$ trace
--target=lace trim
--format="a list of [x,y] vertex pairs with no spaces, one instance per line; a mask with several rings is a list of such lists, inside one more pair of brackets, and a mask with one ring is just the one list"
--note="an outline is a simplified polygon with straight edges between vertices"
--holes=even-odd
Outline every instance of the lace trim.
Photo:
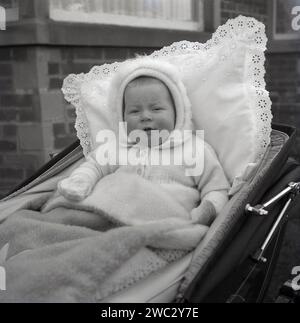
[[67,102],[71,103],[75,107],[76,111],[76,115],[77,115],[75,123],[75,128],[77,132],[77,136],[80,140],[80,143],[83,149],[83,152],[85,156],[92,150],[91,143],[91,137],[89,128],[87,120],[82,103],[81,98],[81,85],[90,78],[87,75],[83,73],[77,75],[71,74],[66,78],[64,80],[63,84],[62,91]]
[[76,111],[76,115],[75,128],[77,132],[77,137],[79,138],[81,146],[82,146],[84,155],[87,156],[93,149],[92,145],[92,141],[90,129],[84,110],[84,104],[82,98],[82,86],[84,83],[96,80],[104,80],[112,76],[112,73],[116,72],[119,63],[118,62],[110,64],[105,64],[101,66],[95,66],[86,74],[83,73],[79,74],[71,74],[66,77],[63,82],[62,91],[67,102],[71,103],[75,107]]
[[[258,144],[256,158],[261,158],[270,142],[271,124],[272,115],[271,110],[271,102],[268,91],[265,90],[265,83],[264,78],[265,72],[264,63],[265,59],[264,54],[266,47],[267,38],[265,34],[265,26],[254,18],[242,16],[239,16],[233,19],[230,19],[223,25],[217,28],[211,39],[204,43],[184,41],[177,42],[172,44],[152,53],[149,57],[160,59],[170,59],[180,55],[204,53],[219,46],[225,46],[224,54],[219,57],[219,63],[226,63],[226,59],[230,56],[230,52],[234,51],[238,42],[246,43],[249,50],[246,64],[247,68],[247,80],[249,80],[249,85],[248,94],[252,96],[251,104],[255,112],[257,129],[256,134],[256,138]],[[122,63],[115,62],[111,64],[106,64],[99,66],[95,66],[86,74],[72,74],[65,78],[62,89],[66,100],[76,107],[77,116],[75,126],[85,156],[93,149],[89,126],[84,111],[84,107],[82,103],[81,87],[84,82],[95,80],[108,80],[118,69]],[[192,58],[183,60],[180,65],[182,70],[194,68]],[[212,53],[207,55],[212,57]]]

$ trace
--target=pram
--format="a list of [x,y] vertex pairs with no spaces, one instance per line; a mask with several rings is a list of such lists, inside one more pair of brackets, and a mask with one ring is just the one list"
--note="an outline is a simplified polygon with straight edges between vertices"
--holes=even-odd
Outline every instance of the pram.
[[[272,140],[269,150],[259,171],[245,192],[241,191],[232,203],[227,214],[234,210],[237,220],[223,218],[211,228],[210,232],[193,253],[186,256],[134,286],[105,300],[109,302],[214,302],[263,302],[270,283],[282,242],[285,226],[288,218],[296,215],[299,208],[299,199],[297,195],[299,191],[300,171],[299,163],[289,157],[295,138],[295,129],[289,126],[273,124]],[[1,211],[2,216],[13,209],[21,202],[20,196],[44,190],[42,185],[82,157],[82,150],[78,140],[53,158],[30,178],[26,180],[13,190],[2,200]],[[279,194],[279,200],[273,203],[262,205]],[[285,204],[292,198],[292,203]]]
[[[270,281],[283,235],[287,208],[290,215],[296,213],[298,201],[296,197],[299,191],[299,182],[300,171],[298,163],[288,158],[295,136],[295,131],[292,127],[274,124],[267,147],[266,142],[260,141],[265,150],[255,171],[233,196],[220,215],[214,222],[205,237],[193,251],[136,283],[124,290],[100,299],[104,302],[262,302]],[[49,194],[55,190],[58,180],[78,164],[82,159],[88,147],[84,140],[87,134],[80,132],[79,140],[54,157],[33,176],[22,183],[1,201],[0,218],[3,222],[0,227],[6,224],[5,219],[16,211],[32,207],[36,202],[34,197],[49,198]],[[268,103],[267,99],[261,96],[265,92],[260,92],[259,88],[263,86],[262,77],[259,73],[258,63],[262,64],[260,54],[257,49],[263,41],[261,27],[249,33],[250,40],[254,37],[254,50],[249,56],[254,65],[253,74],[249,77],[253,82],[253,88],[259,97],[258,102],[259,111],[264,111]],[[229,22],[226,29],[220,29],[212,41],[204,46],[208,49],[213,45],[218,49],[219,38],[225,36],[231,30],[246,24],[250,31],[256,24],[250,19],[238,19],[234,22]],[[184,42],[178,45],[180,50],[197,51],[199,44],[189,44]],[[185,69],[190,68],[188,60],[191,56],[185,56]],[[268,120],[266,113],[262,112],[260,116],[263,121]],[[230,42],[226,49],[233,50],[236,45]],[[223,51],[221,56],[216,53],[220,60],[225,60],[226,56]],[[101,71],[105,74],[110,70],[105,66]],[[70,101],[79,99],[73,96]],[[244,34],[240,30],[238,36]],[[267,130],[262,127],[262,133]],[[291,200],[295,200],[291,206]],[[174,51],[172,46],[170,52]]]

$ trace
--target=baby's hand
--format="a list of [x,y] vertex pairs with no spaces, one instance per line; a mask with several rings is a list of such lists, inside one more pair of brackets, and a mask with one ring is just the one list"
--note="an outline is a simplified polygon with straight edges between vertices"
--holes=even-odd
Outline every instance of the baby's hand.
[[87,197],[91,192],[93,188],[91,181],[89,181],[89,179],[79,175],[75,175],[62,180],[58,184],[58,190],[60,194],[61,194],[67,199],[75,201],[80,201]]
[[211,202],[207,200],[203,200],[199,206],[191,211],[191,217],[193,222],[198,224],[202,224],[208,226],[213,222],[216,216],[216,211],[214,206]]

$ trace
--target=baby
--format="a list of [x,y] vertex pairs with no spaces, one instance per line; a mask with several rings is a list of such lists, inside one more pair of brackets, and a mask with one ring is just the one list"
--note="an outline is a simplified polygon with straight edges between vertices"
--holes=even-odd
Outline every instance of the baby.
[[[82,164],[67,178],[58,183],[58,190],[66,198],[71,200],[80,201],[90,194],[98,180],[112,173],[123,172],[134,173],[163,187],[175,199],[180,202],[191,215],[191,219],[196,223],[210,225],[228,200],[228,191],[230,187],[222,168],[212,148],[202,140],[203,156],[203,168],[199,174],[187,174],[188,165],[185,161],[180,165],[151,165],[149,156],[152,151],[161,155],[167,152],[173,157],[183,152],[182,147],[186,148],[184,153],[192,153],[195,148],[194,144],[198,140],[193,132],[188,140],[177,140],[174,136],[175,131],[192,130],[191,111],[190,103],[185,88],[175,67],[168,63],[160,63],[151,59],[140,59],[127,64],[117,72],[111,84],[109,105],[119,122],[125,122],[128,127],[123,129],[126,134],[126,149],[137,153],[146,152],[143,162],[132,165],[111,165],[101,166],[96,159],[96,150],[87,157],[87,161]],[[142,145],[132,138],[131,134],[138,130],[146,136],[146,145]],[[154,131],[158,131],[162,134],[155,143],[152,136]]]

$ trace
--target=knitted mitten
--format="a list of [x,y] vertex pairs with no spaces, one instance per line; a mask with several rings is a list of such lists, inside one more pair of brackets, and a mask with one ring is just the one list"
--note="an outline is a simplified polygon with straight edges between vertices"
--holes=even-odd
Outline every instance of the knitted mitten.
[[193,222],[198,224],[202,224],[208,226],[212,225],[211,224],[214,220],[216,216],[216,211],[214,206],[213,203],[208,200],[203,200],[199,206],[191,211],[191,217]]
[[91,192],[94,186],[93,180],[92,182],[89,177],[82,175],[77,175],[79,174],[75,175],[74,175],[62,180],[58,183],[58,189],[59,193],[63,195],[66,199],[74,201],[80,201],[87,197]]

